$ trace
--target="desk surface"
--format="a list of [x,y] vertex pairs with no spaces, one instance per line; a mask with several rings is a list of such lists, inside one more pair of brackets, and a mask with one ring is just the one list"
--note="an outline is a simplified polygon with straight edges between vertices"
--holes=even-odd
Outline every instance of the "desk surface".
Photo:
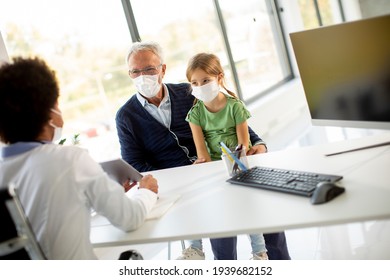
[[390,141],[390,132],[364,138],[263,154],[248,157],[250,166],[266,166],[340,175],[344,177],[339,183],[347,189],[344,194],[327,203],[319,205],[310,204],[309,198],[299,196],[235,185],[226,182],[228,176],[222,161],[162,170],[151,172],[158,180],[161,194],[168,195],[180,195],[178,201],[159,219],[147,221],[141,228],[132,232],[124,232],[109,224],[97,225],[92,222],[91,241],[96,247],[196,239],[208,237],[224,237],[259,232],[267,233],[299,228],[390,218],[390,145],[327,157],[324,154]]

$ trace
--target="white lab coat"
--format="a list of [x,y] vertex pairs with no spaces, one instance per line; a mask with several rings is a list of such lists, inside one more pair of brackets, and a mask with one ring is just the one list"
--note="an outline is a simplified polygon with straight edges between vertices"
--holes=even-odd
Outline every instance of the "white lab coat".
[[17,186],[22,204],[32,226],[39,243],[48,259],[96,259],[90,240],[90,231],[91,209],[109,219],[112,224],[126,231],[134,230],[144,223],[145,218],[157,200],[157,195],[149,190],[145,189],[140,189],[130,198],[125,195],[123,187],[108,177],[98,163],[93,160],[85,150],[74,146],[62,146],[54,144],[43,144],[27,152],[0,160],[0,187],[7,186],[11,181]]

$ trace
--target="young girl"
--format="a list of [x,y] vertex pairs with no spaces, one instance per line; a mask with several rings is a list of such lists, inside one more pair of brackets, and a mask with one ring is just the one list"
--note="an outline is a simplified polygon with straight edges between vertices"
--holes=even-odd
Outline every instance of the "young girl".
[[[249,138],[247,119],[251,116],[243,103],[238,99],[235,94],[226,88],[224,80],[224,73],[218,57],[212,54],[200,53],[190,59],[187,69],[186,74],[188,80],[191,84],[193,89],[192,93],[196,98],[195,104],[189,112],[186,119],[190,124],[197,152],[197,158],[203,158],[208,161],[220,160],[222,152],[219,143],[222,141],[229,147],[233,148],[240,144],[249,149],[251,145]],[[249,236],[251,241],[253,260],[267,260],[268,257],[263,234],[253,234]],[[191,246],[185,250],[199,250],[202,254],[202,244],[201,240],[191,240]],[[222,87],[227,93],[220,92]]]

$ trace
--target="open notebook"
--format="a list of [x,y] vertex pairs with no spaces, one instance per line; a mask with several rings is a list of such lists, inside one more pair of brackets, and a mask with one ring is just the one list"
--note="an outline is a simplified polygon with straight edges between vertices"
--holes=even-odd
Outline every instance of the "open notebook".
[[148,215],[146,219],[149,220],[153,219],[157,219],[164,215],[176,202],[180,197],[180,195],[169,196],[165,195],[160,195],[155,206],[154,206],[152,210]]
[[[157,219],[164,215],[176,202],[180,197],[182,195],[159,195],[159,199],[158,199],[156,204],[148,215],[146,219],[146,220],[150,220]],[[101,226],[110,224],[110,222],[104,217],[99,215],[93,214],[92,215],[93,217],[92,222],[93,226]]]

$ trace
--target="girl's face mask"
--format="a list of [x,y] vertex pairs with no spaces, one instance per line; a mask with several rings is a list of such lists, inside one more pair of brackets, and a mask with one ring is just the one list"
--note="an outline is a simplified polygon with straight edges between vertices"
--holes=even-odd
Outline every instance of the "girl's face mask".
[[192,90],[192,95],[196,97],[198,99],[204,102],[209,102],[216,98],[220,90],[219,86],[217,82],[218,81],[213,81],[204,85],[195,87],[193,85]]

